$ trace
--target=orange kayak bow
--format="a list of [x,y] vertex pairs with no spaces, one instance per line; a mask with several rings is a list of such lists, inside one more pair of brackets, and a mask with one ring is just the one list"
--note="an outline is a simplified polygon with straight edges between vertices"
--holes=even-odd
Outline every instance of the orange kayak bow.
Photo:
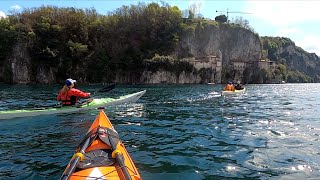
[[62,179],[101,179],[124,180],[140,180],[141,178],[135,165],[122,142],[120,141],[119,136],[106,115],[103,110],[101,110],[91,126],[83,140],[78,147],[74,155],[67,166],[61,178]]

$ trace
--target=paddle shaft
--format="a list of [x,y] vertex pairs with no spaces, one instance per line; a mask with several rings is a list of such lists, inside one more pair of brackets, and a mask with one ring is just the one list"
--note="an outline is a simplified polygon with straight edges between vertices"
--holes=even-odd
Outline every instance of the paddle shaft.
[[[124,175],[126,179],[127,180],[131,180],[131,177],[125,165],[123,157],[120,153],[116,153],[116,157],[117,161],[119,164]],[[110,144],[112,149],[115,150],[116,150],[116,144],[113,139],[112,137],[111,139],[109,135]]]
[[118,153],[116,153],[116,158],[119,163],[122,170],[125,176],[126,180],[131,180],[131,177],[124,163],[124,160],[122,155]]
[[115,88],[115,84],[111,84],[111,85],[105,87],[94,92],[93,94],[96,94],[98,92],[107,92],[113,90]]
[[[76,168],[76,166],[78,163],[80,159],[80,158],[78,155],[77,157],[73,159],[69,167],[66,171],[61,178],[62,180],[66,180],[70,178],[68,177],[73,173]],[[88,137],[84,144],[81,148],[79,152],[83,154],[85,153],[85,149],[89,146],[90,138],[91,137]]]
[[[113,90],[115,88],[115,84],[111,84],[113,85],[110,85],[101,89],[98,90],[93,93],[94,96],[97,92],[107,92]],[[77,107],[81,107],[82,105],[90,103],[93,99],[91,97],[90,99],[83,102],[78,105],[77,106]]]
[[[70,175],[73,173],[76,168],[77,163],[79,162],[80,158],[78,155],[76,158],[74,158],[69,167],[60,179],[65,180],[69,179]],[[131,180],[131,177],[126,167],[124,162],[123,157],[120,153],[116,153],[116,158],[126,179],[127,180]],[[85,142],[83,146],[81,148],[79,152],[83,153],[83,154],[85,153],[85,149],[89,146],[90,138],[88,138]],[[109,138],[111,147],[114,150],[116,150],[116,145],[113,139],[111,138]]]

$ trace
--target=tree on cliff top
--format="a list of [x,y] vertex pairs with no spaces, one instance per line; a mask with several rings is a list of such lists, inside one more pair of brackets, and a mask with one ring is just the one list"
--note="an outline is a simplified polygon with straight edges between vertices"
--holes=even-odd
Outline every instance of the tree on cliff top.
[[202,5],[203,4],[199,1],[196,2],[191,4],[188,8],[189,12],[189,16],[193,16],[192,19],[195,18],[200,18],[203,16],[200,14],[200,10]]
[[235,24],[241,27],[249,30],[253,32],[255,32],[253,27],[250,25],[248,20],[243,18],[244,17],[238,16],[234,19],[232,19],[231,23]]

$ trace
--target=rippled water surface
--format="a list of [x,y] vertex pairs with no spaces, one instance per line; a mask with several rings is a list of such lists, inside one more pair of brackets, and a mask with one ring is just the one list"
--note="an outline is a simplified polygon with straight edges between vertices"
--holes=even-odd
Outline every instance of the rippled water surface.
[[[106,108],[107,113],[136,164],[143,179],[181,179],[185,180],[208,179],[239,179],[304,179],[320,177],[320,98],[319,94],[320,84],[280,84],[278,85],[247,85],[247,91],[243,94],[220,96],[221,85],[176,85],[142,86],[119,86],[109,93],[97,94],[97,97],[109,96],[114,97],[146,89],[147,93],[136,103]],[[53,115],[0,120],[0,179],[58,179],[72,155],[76,147],[88,129],[98,112],[96,109],[75,114],[59,114]],[[55,96],[59,86],[18,86],[0,85],[0,110],[35,107],[55,104]],[[93,92],[104,86],[81,86],[82,90]]]

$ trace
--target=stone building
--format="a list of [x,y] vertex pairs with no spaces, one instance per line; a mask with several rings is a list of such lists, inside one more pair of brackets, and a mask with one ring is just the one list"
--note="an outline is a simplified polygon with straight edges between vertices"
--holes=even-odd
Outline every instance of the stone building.
[[241,59],[237,59],[235,60],[231,60],[230,67],[230,68],[234,70],[235,80],[243,79],[242,78],[244,70],[248,67],[253,67],[251,66],[257,67],[260,69],[272,70],[273,69],[276,67],[276,63],[267,59],[260,59],[256,61],[252,62],[247,62]]
[[244,71],[247,66],[247,63],[243,61],[239,60],[234,60],[233,62],[232,60],[233,69],[239,71]]
[[222,54],[220,50],[218,56],[214,55],[200,56],[192,58],[190,61],[194,66],[197,70],[203,69],[211,69],[212,75],[211,74],[210,82],[219,83],[221,83],[222,67]]
[[259,60],[257,63],[258,67],[261,69],[266,69],[266,70],[270,69],[274,69],[276,67],[276,63],[273,61],[267,60],[269,59],[265,59],[263,60]]

